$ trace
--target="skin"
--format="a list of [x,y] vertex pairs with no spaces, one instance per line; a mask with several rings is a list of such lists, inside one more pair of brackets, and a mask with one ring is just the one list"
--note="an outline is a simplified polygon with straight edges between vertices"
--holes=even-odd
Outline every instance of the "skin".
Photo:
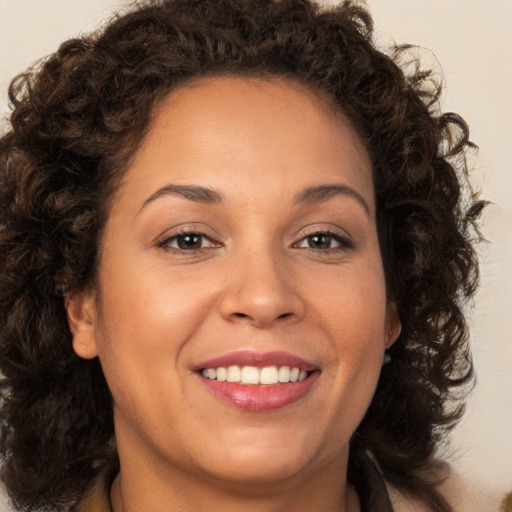
[[[371,401],[382,364],[383,352],[398,337],[399,323],[394,307],[387,302],[381,255],[378,242],[371,168],[366,150],[349,122],[316,94],[300,84],[280,79],[217,77],[175,91],[156,109],[153,124],[114,198],[102,243],[97,285],[68,296],[67,309],[77,355],[86,358],[99,357],[114,399],[115,428],[122,470],[111,491],[114,512],[140,511],[351,511],[358,510],[357,498],[345,481],[349,440]],[[301,400],[274,411],[245,411],[221,401],[208,390],[194,368],[203,361],[240,349],[289,352],[315,364],[321,375]],[[223,201],[204,202],[162,189],[171,185],[204,187],[215,191]],[[297,203],[297,198],[305,189],[334,184],[346,187],[340,192]],[[206,235],[198,240],[198,250],[180,249],[176,234],[184,229]],[[334,232],[319,246],[311,235]]]

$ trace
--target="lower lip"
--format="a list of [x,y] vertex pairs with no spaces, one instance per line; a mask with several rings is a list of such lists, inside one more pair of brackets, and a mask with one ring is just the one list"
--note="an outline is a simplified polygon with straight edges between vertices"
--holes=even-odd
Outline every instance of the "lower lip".
[[238,408],[250,411],[268,411],[282,408],[299,400],[307,395],[318,378],[320,372],[312,372],[308,378],[301,382],[272,385],[243,385],[238,383],[222,382],[205,378],[199,375],[199,377],[210,391],[216,396],[225,402]]

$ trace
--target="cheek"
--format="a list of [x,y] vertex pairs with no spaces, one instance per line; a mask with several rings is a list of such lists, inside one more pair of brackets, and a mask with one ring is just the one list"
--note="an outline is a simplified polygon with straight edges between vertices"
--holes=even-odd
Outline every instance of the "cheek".
[[103,275],[96,335],[99,355],[105,375],[114,396],[126,393],[128,389],[138,387],[136,393],[149,390],[151,385],[155,388],[179,385],[179,378],[185,370],[181,359],[188,342],[201,327],[212,306],[211,294],[205,286],[201,292],[193,281],[185,279],[172,279],[164,272],[139,268],[133,272],[122,271],[123,264],[110,267],[105,266]]
[[[328,370],[332,377],[334,397],[332,401],[334,407],[338,409],[338,414],[345,416],[348,410],[352,410],[352,417],[361,419],[373,395],[380,372],[387,333],[387,311],[385,285],[380,261],[376,260],[374,264],[365,266],[365,273],[360,269],[344,273],[342,279],[336,279],[317,281],[316,292],[310,303],[310,308],[315,311],[316,320],[315,324],[326,332],[329,342],[325,349],[325,356],[329,363]],[[320,287],[319,282],[325,283]]]
[[130,273],[120,265],[105,268],[103,273],[100,311],[102,324],[108,330],[109,338],[116,338],[118,333],[123,333],[123,337],[130,339],[143,346],[157,341],[156,333],[165,333],[162,340],[167,345],[172,345],[171,341],[180,339],[180,334],[186,335],[186,332],[193,329],[207,312],[211,300],[207,285],[199,288],[194,280],[179,276],[179,273],[166,272],[165,268],[146,268],[142,263]]
[[366,265],[343,269],[329,277],[327,276],[310,283],[309,287],[312,291],[309,301],[311,307],[319,318],[318,323],[329,329],[331,338],[342,351],[344,345],[350,351],[364,351],[379,342],[383,342],[383,337],[386,330],[386,309],[387,311],[385,284],[380,259]]

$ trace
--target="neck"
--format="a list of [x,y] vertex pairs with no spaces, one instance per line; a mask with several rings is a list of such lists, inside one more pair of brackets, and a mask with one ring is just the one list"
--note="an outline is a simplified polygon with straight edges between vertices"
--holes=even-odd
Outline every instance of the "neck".
[[218,489],[207,492],[203,487],[202,492],[178,490],[174,485],[163,493],[152,494],[141,492],[138,486],[133,487],[121,473],[114,480],[111,491],[112,512],[130,512],[149,509],[155,512],[165,511],[194,512],[209,512],[213,511],[236,512],[243,510],[249,512],[282,512],[282,510],[293,510],[297,512],[360,512],[358,497],[353,488],[347,485],[341,494],[331,496],[317,492],[306,494],[303,488],[292,495],[270,495],[264,496],[258,493],[222,492]]
[[282,510],[294,510],[294,512],[359,512],[359,500],[354,490],[346,481],[346,459],[343,465],[338,462],[327,465],[311,474],[306,473],[282,480],[270,482],[227,482],[208,475],[195,474],[147,459],[123,458],[120,451],[121,470],[114,481],[111,491],[111,500],[113,512],[132,512],[149,509],[153,512],[209,512],[213,511],[232,512],[282,512]]

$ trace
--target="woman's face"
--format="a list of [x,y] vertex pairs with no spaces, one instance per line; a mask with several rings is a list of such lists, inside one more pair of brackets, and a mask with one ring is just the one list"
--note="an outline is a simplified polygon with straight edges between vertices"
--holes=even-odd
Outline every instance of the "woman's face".
[[394,308],[388,307],[376,227],[374,195],[369,158],[351,125],[307,88],[289,81],[222,77],[206,80],[173,92],[155,113],[153,125],[114,198],[103,238],[97,288],[68,297],[68,310],[76,352],[84,358],[99,357],[114,399],[115,428],[121,463],[167,475],[207,475],[215,479],[254,483],[306,477],[332,470],[344,471],[350,438],[370,403],[382,364],[383,352],[396,337],[397,321]]

